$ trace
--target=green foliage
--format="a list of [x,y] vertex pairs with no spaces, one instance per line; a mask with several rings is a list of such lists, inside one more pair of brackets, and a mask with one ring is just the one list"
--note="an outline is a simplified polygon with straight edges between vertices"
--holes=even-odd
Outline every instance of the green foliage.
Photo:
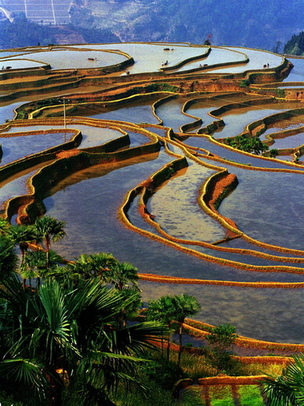
[[185,377],[183,371],[175,362],[169,361],[160,360],[158,361],[154,361],[145,365],[141,366],[141,371],[151,380],[156,384],[162,388],[168,390],[172,390],[176,382],[184,377]]
[[[146,389],[145,393],[138,391],[134,391],[126,393],[118,393],[116,404],[118,406],[172,406],[176,403],[172,396],[172,391],[163,389],[156,383],[148,378],[144,375],[141,375],[141,381]],[[187,405],[179,404],[179,406],[189,406]],[[69,406],[74,406],[73,404]]]
[[206,406],[206,404],[203,399],[201,389],[200,387],[192,387],[190,388],[185,390],[182,397],[182,405],[197,406]]
[[[195,297],[185,294],[171,296],[171,295],[163,296],[156,300],[149,303],[147,313],[147,319],[150,320],[160,321],[162,323],[167,325],[170,332],[173,321],[179,321],[179,345],[178,364],[180,364],[182,349],[182,325],[184,322],[185,318],[193,315],[197,313],[200,309],[200,305]],[[170,334],[167,337],[167,359],[169,362],[170,342]]]
[[80,278],[87,279],[92,277],[101,276],[104,281],[108,280],[109,274],[113,266],[119,263],[112,254],[102,253],[98,253],[96,254],[81,254],[79,258],[74,262],[67,265],[66,270],[66,274],[71,278],[76,280]]
[[241,405],[252,406],[263,406],[265,405],[262,397],[261,394],[259,386],[253,385],[242,385],[238,386],[238,392],[240,400]]
[[299,406],[304,404],[304,355],[293,356],[293,360],[286,365],[281,376],[270,376],[264,379],[261,383],[263,388],[263,392],[266,396],[267,400],[266,401],[267,406]]
[[[102,399],[102,404],[110,405],[109,396],[114,395],[118,385],[122,384],[127,389],[142,385],[135,379],[138,365],[147,360],[137,357],[144,355],[146,350],[153,348],[152,340],[157,340],[163,329],[154,323],[138,323],[128,327],[122,327],[118,321],[125,304],[125,298],[115,290],[102,285],[99,278],[88,281],[79,280],[77,286],[68,281],[61,285],[53,280],[46,281],[39,289],[24,289],[17,278],[7,278],[0,287],[0,298],[3,304],[1,308],[0,349],[0,370],[2,389],[9,392],[9,388],[18,385],[24,386],[25,395],[32,393],[40,396],[47,403],[52,390],[57,398],[64,390],[73,393],[78,392],[79,397],[89,400],[87,404],[94,405],[93,399]],[[65,387],[66,379],[69,385]],[[66,371],[64,375],[61,371]]]
[[210,345],[219,349],[220,350],[224,351],[231,348],[231,347],[234,343],[237,337],[236,330],[234,326],[229,324],[223,324],[209,329],[210,333],[206,338],[209,344]]
[[231,349],[237,337],[235,327],[229,324],[224,324],[210,329],[210,334],[205,337],[208,343],[207,347],[205,348],[206,360],[209,364],[219,372],[224,372],[231,375],[238,374],[240,370],[241,365],[232,355]]
[[284,53],[287,54],[295,55],[299,55],[299,56],[304,54],[304,31],[302,31],[298,34],[294,34],[289,41],[285,44],[284,49]]
[[258,155],[263,152],[268,150],[268,146],[261,141],[258,137],[250,136],[246,134],[242,134],[232,138],[228,138],[225,140],[226,144],[232,147],[249,153],[253,153]]
[[[177,86],[173,86],[167,83],[152,83],[147,86],[146,89],[147,92],[156,92],[163,91],[172,92],[174,93],[179,92],[179,88]],[[141,88],[138,88],[138,93],[141,93]]]
[[14,243],[7,236],[3,235],[0,234],[0,281],[3,280],[9,276],[16,270],[17,262],[17,257],[15,253],[14,247]]
[[273,158],[277,157],[278,153],[278,149],[270,149],[269,151],[269,155],[272,159]]
[[280,98],[284,98],[285,97],[285,93],[284,89],[277,88],[276,91],[276,97]]
[[211,347],[206,347],[206,362],[211,366],[219,373],[224,373],[230,375],[242,375],[242,364],[237,359],[233,357],[233,354],[227,351],[222,351],[216,348],[212,349]]
[[24,392],[22,386],[18,386],[18,390],[17,392],[15,386],[11,388],[11,395],[7,390],[2,392],[1,387],[1,382],[0,385],[0,402],[1,406],[23,406],[26,404],[31,404],[31,406],[45,406],[45,404],[41,403],[38,398],[37,400],[33,394],[32,394],[30,398],[32,400],[26,399],[25,390]]
[[240,87],[247,87],[251,84],[250,83],[249,79],[243,79],[240,83]]

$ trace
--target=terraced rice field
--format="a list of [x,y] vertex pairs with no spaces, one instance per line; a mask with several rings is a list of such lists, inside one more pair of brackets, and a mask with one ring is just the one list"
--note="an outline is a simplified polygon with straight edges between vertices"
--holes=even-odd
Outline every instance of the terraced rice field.
[[[1,214],[16,222],[31,215],[23,209],[24,196],[30,196],[34,204],[44,205],[46,214],[67,222],[67,238],[57,243],[55,249],[69,260],[83,253],[110,252],[120,260],[130,262],[137,266],[141,277],[140,283],[145,301],[170,293],[187,293],[196,296],[203,308],[196,319],[215,325],[226,323],[234,324],[239,334],[262,340],[281,343],[304,344],[302,331],[303,307],[303,175],[303,100],[301,94],[303,68],[293,59],[294,68],[280,55],[242,48],[191,46],[187,44],[140,44],[135,43],[42,48],[0,53],[0,65],[12,67],[1,71],[0,97],[1,141],[3,153],[1,165]],[[241,134],[259,138],[272,149],[276,149],[276,155],[247,153],[228,146],[226,141]],[[255,388],[237,390],[238,405],[249,405],[245,399]],[[288,77],[293,75],[296,70],[297,87],[288,86]],[[236,404],[234,392],[226,388],[230,404]],[[31,185],[43,185],[39,194]],[[221,404],[220,400],[212,397],[212,405]],[[278,85],[284,81],[284,86],[278,91]]]

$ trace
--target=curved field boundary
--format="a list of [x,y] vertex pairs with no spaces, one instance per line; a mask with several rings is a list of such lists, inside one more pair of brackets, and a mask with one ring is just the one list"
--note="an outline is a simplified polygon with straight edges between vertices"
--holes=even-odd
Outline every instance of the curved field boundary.
[[[64,150],[63,145],[52,149],[55,154],[51,156],[44,151],[35,155],[43,156],[45,160],[54,159],[54,162],[44,167],[35,175],[31,179],[32,195],[21,196],[12,199],[8,201],[6,211],[6,217],[10,218],[17,210],[21,216],[19,222],[27,222],[42,214],[45,210],[42,203],[43,196],[59,181],[68,175],[76,171],[102,162],[106,163],[128,159],[137,156],[157,152],[160,148],[160,144],[157,136],[153,133],[149,131],[131,123],[111,121],[89,120],[75,117],[73,120],[66,120],[70,124],[94,125],[98,123],[97,127],[115,129],[124,135],[118,139],[112,140],[100,147],[84,150],[75,150],[75,153],[66,154],[62,157],[60,152]],[[123,129],[140,133],[148,137],[150,141],[143,145],[114,152],[118,149],[127,145],[128,135]],[[44,120],[35,120],[35,125],[45,125],[58,124],[58,120]],[[14,122],[14,127],[29,125],[28,120]],[[22,159],[22,165],[32,166],[34,164],[27,158]],[[22,213],[18,210],[22,206]],[[65,149],[71,149],[70,145]],[[6,130],[10,127],[6,125]],[[17,168],[15,163],[13,167]],[[62,132],[61,129],[56,131]],[[73,149],[76,146],[72,145]]]
[[[282,343],[271,342],[267,341],[254,339],[242,336],[238,336],[235,342],[236,346],[251,348],[264,349],[270,351],[272,350],[294,352],[304,352],[304,344]],[[203,338],[210,334],[209,329],[213,327],[212,325],[187,318],[183,326],[186,331],[190,334],[194,336]],[[281,359],[281,357],[278,358]]]
[[[151,222],[162,235],[157,235],[146,230],[143,230],[133,225],[129,220],[126,214],[131,202],[138,193],[142,193],[143,186],[139,189],[134,189],[126,196],[124,201],[119,210],[119,215],[122,222],[129,228],[152,239],[157,240],[168,245],[172,246],[177,249],[208,261],[234,267],[248,271],[265,272],[282,272],[303,274],[304,270],[302,269],[290,266],[259,266],[247,264],[241,262],[224,259],[201,253],[193,249],[183,247],[179,244],[189,244],[188,240],[176,239],[168,236],[155,222]],[[286,249],[268,244],[268,245],[258,242],[258,245],[275,250],[291,253],[299,255],[303,255],[303,251]],[[230,228],[232,232],[238,232],[238,230],[234,228],[228,223],[226,228]],[[270,256],[268,258],[276,261],[276,256]],[[295,262],[302,262],[301,258],[296,260]],[[202,242],[196,242],[199,246]],[[222,251],[226,251],[225,247]],[[196,243],[192,241],[192,244]],[[151,177],[152,181],[153,177]]]
[[[80,145],[82,138],[82,133],[78,130],[71,130],[71,129],[66,132],[74,134],[74,135],[70,141],[49,148],[45,150],[14,161],[5,165],[0,168],[0,181],[3,181],[9,177],[21,171],[29,168],[39,163],[48,161],[48,160],[56,158],[56,153],[65,150],[69,150],[77,147]],[[55,130],[51,129],[48,131],[33,131],[25,133],[13,133],[1,134],[1,137],[13,137],[22,135],[43,134],[53,133],[56,132],[61,133],[63,130]]]
[[[134,90],[134,87],[125,89],[125,86],[123,92],[118,94],[110,94],[102,96],[97,94],[93,97],[85,99],[83,96],[78,100],[74,98],[68,97],[66,99],[66,112],[77,112],[77,107],[88,107],[92,104],[103,107],[107,107],[120,106],[135,101],[148,100],[153,97],[160,95],[174,95],[173,91],[166,90],[162,90],[162,87],[167,87],[163,84],[160,84],[160,87],[153,92],[149,92],[147,85],[144,89],[145,93],[136,93],[141,90],[138,88]],[[54,98],[52,103],[36,108],[33,102],[21,106],[17,109],[18,115],[16,116],[26,116],[30,119],[39,117],[44,111],[48,110],[51,112],[47,115],[51,118],[59,114],[57,113],[52,113],[52,110],[60,109],[59,115],[63,115],[63,104],[58,102],[61,98],[59,97],[55,99]],[[160,123],[162,121],[155,115]]]
[[192,278],[186,278],[178,277],[163,275],[143,273],[138,273],[140,279],[145,281],[161,283],[182,284],[210,285],[217,286],[226,286],[246,288],[271,289],[275,288],[280,289],[300,289],[304,288],[304,282],[289,283],[279,282],[246,282],[232,281],[212,280],[208,280]]
[[[179,244],[184,241],[180,239],[179,243],[176,242],[155,234],[149,231],[141,229],[131,223],[128,218],[127,213],[129,207],[135,196],[142,192],[143,185],[132,190],[126,195],[122,204],[119,209],[119,218],[128,228],[140,234],[173,247],[179,250],[210,262],[216,263],[227,266],[231,266],[237,268],[248,271],[263,272],[282,272],[291,273],[304,274],[304,269],[300,269],[292,266],[262,266],[252,265],[217,257],[199,252],[193,249],[183,247]],[[172,166],[169,170],[173,174],[172,170]]]
[[180,68],[185,65],[194,61],[196,61],[208,57],[211,51],[211,47],[208,47],[205,52],[199,55],[194,56],[189,58],[187,58],[180,62],[174,65],[168,66],[164,66],[160,69],[165,72],[175,70]]
[[266,377],[266,375],[246,376],[231,376],[224,375],[220,376],[203,378],[198,378],[198,384],[201,385],[259,385],[262,379]]
[[[219,221],[221,225],[227,229],[228,234],[226,239],[242,237],[246,238],[245,234],[239,230],[235,224],[217,213],[215,207],[211,208],[210,203],[211,197],[214,189],[218,189],[215,198],[218,207],[221,201],[234,187],[236,181],[235,177],[228,174],[227,170],[211,165],[207,167],[221,171],[213,175],[204,183],[203,188],[202,196],[199,202],[203,210],[212,217]],[[236,253],[244,255],[250,255],[274,261],[283,262],[304,263],[304,258],[297,258],[283,257],[247,249],[242,249],[226,247],[222,247],[212,244],[200,241],[186,240],[173,237],[166,233],[157,222],[151,220],[148,214],[142,209],[142,214],[150,225],[157,229],[158,233],[167,239],[180,244],[192,245],[196,245],[220,251],[227,252]],[[293,250],[265,244],[258,241],[255,245],[281,252],[286,252],[301,256],[304,252],[299,250]],[[145,206],[149,196],[143,191],[142,205]],[[225,178],[230,179],[232,183],[226,181]],[[224,177],[224,184],[220,183]],[[169,141],[174,144],[174,141]]]
[[[209,70],[212,69],[229,67],[233,66],[242,65],[249,62],[249,58],[248,57],[246,58],[245,56],[244,60],[228,62],[216,63],[209,65],[204,66],[200,66],[196,68],[188,69],[190,70],[176,71],[173,73],[176,75],[185,75],[198,72],[205,70]],[[240,74],[229,74],[229,76],[234,77],[234,75],[238,76]],[[220,73],[220,72],[217,74],[221,75],[225,75],[225,73]]]

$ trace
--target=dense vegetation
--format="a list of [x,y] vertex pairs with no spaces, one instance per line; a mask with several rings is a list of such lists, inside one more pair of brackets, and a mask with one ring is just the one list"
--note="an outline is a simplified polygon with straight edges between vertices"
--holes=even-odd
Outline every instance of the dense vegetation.
[[[76,403],[81,406],[169,406],[176,404],[182,406],[205,405],[201,394],[191,391],[181,399],[177,399],[176,383],[182,378],[194,378],[219,374],[246,375],[246,369],[231,351],[237,337],[234,326],[228,324],[211,328],[206,338],[207,345],[196,354],[189,370],[189,355],[182,363],[182,327],[186,317],[195,315],[201,309],[196,298],[185,294],[163,296],[149,303],[147,308],[142,309],[137,270],[130,263],[121,263],[110,254],[100,253],[80,256],[78,260],[64,265],[64,260],[51,249],[51,244],[65,236],[65,223],[54,218],[45,216],[37,219],[33,225],[12,225],[4,219],[0,219],[0,396],[2,406],[33,406],[68,406]],[[287,365],[281,376],[274,380],[270,375],[264,382],[264,392],[270,406],[286,405],[295,406],[302,404],[304,367],[302,355]],[[179,351],[171,351],[172,335],[177,330],[179,337]],[[15,247],[19,248],[20,255],[15,251]]]
[[45,45],[55,42],[55,38],[51,29],[47,26],[43,26],[39,25],[27,20],[24,15],[23,17],[22,15],[17,18],[11,24],[8,20],[0,21],[0,28],[1,32],[0,41],[0,48],[5,49],[27,46],[36,46],[40,43],[41,45]]
[[294,34],[284,47],[284,53],[287,54],[297,55],[299,56],[304,55],[304,33],[303,31],[298,34]]
[[[0,224],[0,384],[1,405],[8,406],[13,403],[17,406],[67,405],[92,406],[158,406],[170,406],[177,403],[181,406],[205,405],[200,395],[191,392],[181,400],[177,401],[175,385],[182,378],[196,378],[224,373],[232,375],[246,374],[246,368],[233,356],[232,347],[237,337],[234,326],[228,324],[210,328],[210,333],[206,338],[207,344],[193,357],[181,352],[185,348],[182,342],[182,327],[186,317],[195,315],[201,309],[196,298],[185,294],[164,296],[150,302],[146,308],[142,309],[137,270],[130,263],[121,263],[109,253],[83,254],[74,262],[67,263],[50,248],[53,242],[65,237],[65,223],[54,218],[45,216],[37,219],[33,225],[11,225],[8,221],[1,219]],[[282,382],[286,385],[285,374],[297,386],[296,399],[300,399],[301,391],[294,375],[304,368],[302,362],[298,357],[295,365],[289,364],[279,381],[280,387],[269,377],[265,390],[273,400],[282,395],[280,389]],[[172,335],[176,330],[179,336],[179,351],[171,349]],[[291,396],[286,388],[284,400]],[[17,256],[16,246],[20,250]]]
[[[181,367],[182,351],[182,324],[186,318],[197,313],[200,308],[196,298],[186,295],[166,296],[150,303],[146,311],[147,317],[137,319],[142,306],[136,268],[128,263],[120,263],[110,254],[103,253],[80,256],[77,261],[64,265],[63,259],[51,250],[51,244],[65,236],[65,222],[45,216],[37,219],[33,225],[12,225],[4,219],[0,221],[0,366],[1,381],[0,386],[1,401],[4,406],[14,401],[19,405],[70,405],[77,403],[84,406],[102,405],[113,406],[121,404],[119,399],[131,394],[128,405],[140,405],[157,404],[172,404],[172,395],[175,382],[188,375]],[[225,369],[233,373],[235,366],[231,362],[231,357],[226,350],[236,339],[234,327],[223,326],[211,332],[208,356],[206,351],[206,363],[217,372]],[[170,342],[172,333],[179,329],[179,351],[170,355]],[[160,352],[158,348],[163,348],[168,343],[166,352]],[[133,396],[132,388],[136,389],[137,396]],[[14,390],[18,384],[20,391]],[[20,253],[17,257],[16,246]]]

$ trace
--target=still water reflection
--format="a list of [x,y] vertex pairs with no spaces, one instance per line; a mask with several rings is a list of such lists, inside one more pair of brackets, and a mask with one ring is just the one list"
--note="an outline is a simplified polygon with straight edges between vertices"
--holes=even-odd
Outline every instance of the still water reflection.
[[[109,165],[101,165],[78,172],[58,184],[44,200],[48,215],[67,222],[67,237],[53,246],[57,251],[69,259],[77,258],[81,253],[110,252],[119,260],[131,262],[142,272],[203,279],[245,281],[303,282],[302,274],[251,272],[209,262],[133,232],[124,226],[117,218],[117,211],[126,193],[174,159],[162,149],[161,152]],[[250,170],[252,165],[274,169],[289,169],[286,163],[265,161],[255,156],[245,156],[212,143],[207,137],[194,136],[185,140],[185,145],[194,145],[226,158],[226,163],[211,162],[238,176],[239,184],[235,191],[225,199],[220,207],[221,214],[234,220],[240,229],[252,237],[270,243],[286,247],[302,249],[303,234],[302,171],[297,173]],[[303,296],[301,288],[292,290],[241,288],[219,286],[158,284],[147,282],[140,282],[145,302],[165,294],[187,293],[196,296],[202,307],[197,319],[213,324],[231,323],[235,325],[239,334],[267,340],[304,343],[302,331],[303,319]],[[199,211],[197,205],[201,187],[205,181],[217,169],[198,165],[188,157],[189,167],[175,175],[162,189],[158,190],[149,202],[149,206],[164,229],[174,236],[205,240],[220,239],[225,235],[222,226]],[[268,107],[258,109],[238,110],[225,116],[226,127],[218,135],[222,137],[236,135],[249,123],[271,112]],[[158,122],[152,114],[149,105],[113,110],[105,114],[97,113],[94,118],[132,121],[136,123],[147,122],[153,124]],[[161,106],[157,112],[166,126],[179,129],[181,125],[193,121],[181,113],[181,103],[175,100]],[[119,135],[113,130],[99,130],[76,124],[84,136],[83,147],[101,144]],[[193,106],[190,112],[206,121],[215,119],[208,114],[215,107],[227,103],[228,95],[220,101]],[[138,217],[136,202],[131,207],[130,216],[144,227],[144,221]],[[248,247],[248,243],[240,239],[226,243],[230,247]],[[131,133],[131,145],[140,145],[144,140]],[[16,189],[21,191],[31,173],[20,179]],[[3,186],[1,198],[6,200],[13,191]],[[170,150],[182,155],[183,151],[179,144],[170,145]],[[1,118],[10,117],[11,112],[7,106],[3,106]],[[259,263],[263,260],[248,256],[247,263]],[[247,164],[247,168],[235,166],[232,161]],[[252,58],[256,64],[262,63],[253,52]],[[274,56],[270,63],[277,64],[279,57]],[[159,46],[155,51],[160,59]],[[202,162],[211,163],[205,159],[201,158]],[[273,110],[281,109],[278,104]],[[199,52],[191,50],[192,54]],[[304,265],[298,264],[299,269]]]

